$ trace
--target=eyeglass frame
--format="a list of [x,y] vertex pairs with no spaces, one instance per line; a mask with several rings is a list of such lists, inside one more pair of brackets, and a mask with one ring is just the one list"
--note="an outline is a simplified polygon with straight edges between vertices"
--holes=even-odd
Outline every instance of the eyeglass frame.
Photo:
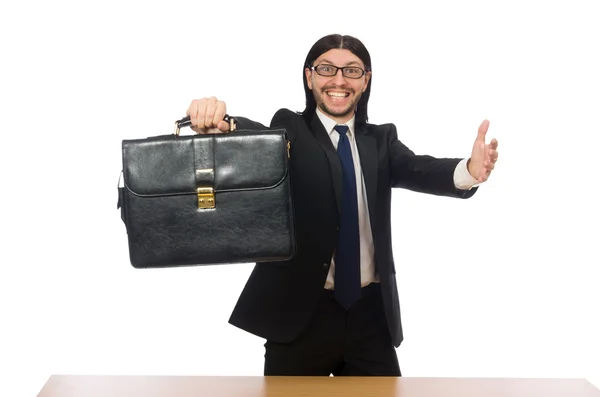
[[[347,78],[354,79],[359,79],[367,74],[369,71],[357,66],[349,66],[339,67],[330,64],[324,63],[325,64],[314,65],[309,68],[311,70],[316,72],[319,76],[326,77],[332,77],[336,76],[339,70],[342,70],[342,75]],[[334,73],[330,75],[323,75],[315,69],[320,66],[328,66],[334,68],[335,68],[335,73]],[[362,74],[360,76],[356,77],[347,76],[345,73],[345,69],[349,69],[347,68],[352,68],[361,70]]]

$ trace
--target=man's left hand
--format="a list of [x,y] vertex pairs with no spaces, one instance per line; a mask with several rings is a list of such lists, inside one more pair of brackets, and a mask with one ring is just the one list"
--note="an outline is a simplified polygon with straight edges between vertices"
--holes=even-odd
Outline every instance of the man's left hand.
[[498,142],[494,137],[488,145],[485,140],[489,125],[489,120],[484,120],[480,126],[478,132],[478,134],[473,146],[471,157],[468,164],[468,172],[480,183],[487,181],[493,169],[498,158],[498,152],[497,150]]

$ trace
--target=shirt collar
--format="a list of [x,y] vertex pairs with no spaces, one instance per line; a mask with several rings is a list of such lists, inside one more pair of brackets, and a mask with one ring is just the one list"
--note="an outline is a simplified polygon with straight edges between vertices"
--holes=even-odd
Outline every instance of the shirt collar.
[[[325,114],[317,107],[316,111],[317,115],[325,128],[325,129],[330,136],[335,130],[334,128],[338,123]],[[353,135],[354,133],[355,120],[355,116],[354,116],[344,124],[349,127],[348,135]]]

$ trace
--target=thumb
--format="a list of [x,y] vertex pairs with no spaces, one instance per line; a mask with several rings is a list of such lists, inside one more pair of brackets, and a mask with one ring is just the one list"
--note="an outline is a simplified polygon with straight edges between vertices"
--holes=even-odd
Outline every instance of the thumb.
[[478,130],[477,140],[480,141],[485,142],[486,133],[487,133],[489,126],[490,122],[486,119],[481,124]]
[[217,127],[221,132],[228,132],[230,127],[230,124],[227,122],[223,120],[222,120],[218,122]]

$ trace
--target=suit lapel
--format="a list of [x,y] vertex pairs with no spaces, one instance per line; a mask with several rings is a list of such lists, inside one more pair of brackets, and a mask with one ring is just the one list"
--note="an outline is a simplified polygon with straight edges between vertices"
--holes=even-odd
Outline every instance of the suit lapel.
[[319,145],[323,148],[328,158],[333,182],[338,211],[338,214],[341,208],[342,198],[342,186],[343,182],[342,177],[342,170],[338,155],[329,136],[319,118],[315,115],[312,119],[310,129]]
[[[376,138],[370,135],[365,127],[356,125],[355,132],[357,146],[359,153],[362,172],[365,183],[371,224],[371,229],[374,230],[374,219],[376,199],[378,170],[378,159]],[[334,188],[338,211],[339,212],[341,208],[343,182],[341,165],[336,151],[328,134],[317,116],[312,118],[310,129],[318,143],[323,149],[328,157]]]
[[356,136],[357,146],[359,153],[363,177],[366,187],[367,199],[371,225],[371,230],[374,231],[376,192],[377,194],[378,160],[377,145],[376,138],[368,134],[367,129],[363,126],[356,126]]

